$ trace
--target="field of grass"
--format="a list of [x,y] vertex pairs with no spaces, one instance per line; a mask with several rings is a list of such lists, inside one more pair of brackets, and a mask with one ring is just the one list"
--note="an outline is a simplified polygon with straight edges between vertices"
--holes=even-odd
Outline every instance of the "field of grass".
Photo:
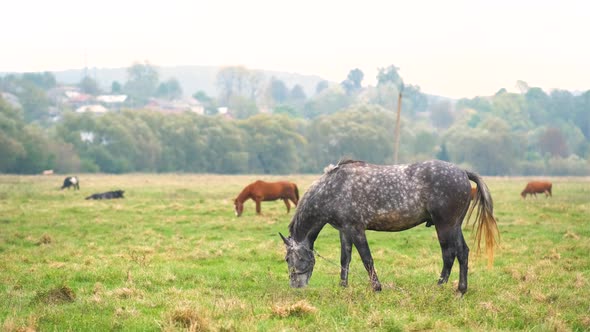
[[[263,202],[261,216],[256,216],[253,201],[246,202],[244,216],[234,217],[232,200],[245,185],[259,178],[269,180],[287,179],[297,182],[302,194],[317,177],[312,175],[274,176],[161,175],[134,174],[130,175],[80,175],[81,191],[59,190],[64,176],[0,176],[0,329],[7,331],[87,331],[119,330],[128,331],[186,330],[197,331],[338,331],[481,330],[577,331],[590,330],[590,178],[553,178],[553,198],[521,199],[519,195],[528,178],[485,178],[493,196],[501,237],[493,269],[487,269],[485,255],[476,256],[471,229],[464,230],[471,249],[468,292],[462,297],[457,296],[458,262],[454,268],[448,285],[436,286],[442,263],[440,249],[434,229],[422,226],[400,233],[367,232],[383,292],[373,293],[358,253],[354,250],[348,289],[339,287],[339,240],[336,230],[327,225],[316,242],[316,266],[309,286],[304,289],[290,289],[284,246],[277,232],[287,233],[293,210],[287,215],[283,202]],[[125,189],[125,199],[97,201],[83,199],[90,194],[116,189]]]

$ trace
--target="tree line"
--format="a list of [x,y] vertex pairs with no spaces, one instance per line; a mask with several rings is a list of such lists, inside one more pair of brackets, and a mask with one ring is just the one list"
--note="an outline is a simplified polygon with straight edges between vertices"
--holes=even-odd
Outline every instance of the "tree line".
[[[230,174],[243,173],[277,174],[319,172],[327,165],[343,158],[352,158],[380,164],[392,162],[397,95],[401,90],[403,97],[399,161],[410,162],[434,158],[454,162],[487,175],[590,175],[590,91],[578,94],[563,90],[554,90],[549,93],[518,81],[519,94],[500,89],[494,96],[455,100],[425,95],[418,85],[405,84],[396,66],[379,68],[376,86],[362,87],[363,72],[355,67],[339,85],[323,81],[317,84],[315,94],[307,97],[301,86],[290,87],[274,77],[264,83],[260,73],[241,67],[226,67],[217,76],[218,96],[212,97],[199,90],[192,95],[205,105],[206,115],[186,113],[172,115],[143,110],[141,106],[149,96],[164,95],[174,99],[182,89],[173,78],[161,83],[155,69],[146,64],[134,64],[129,71],[129,80],[124,84],[113,82],[112,88],[130,93],[130,104],[123,110],[102,115],[78,114],[51,104],[45,92],[57,84],[49,73],[5,77],[0,80],[0,90],[17,94],[20,107],[0,97],[0,173],[38,173],[45,169],[53,169],[59,173],[88,172],[124,173],[129,172],[200,172]],[[60,117],[55,121],[40,121],[51,107],[58,108]],[[228,107],[230,117],[218,113],[218,106]]]

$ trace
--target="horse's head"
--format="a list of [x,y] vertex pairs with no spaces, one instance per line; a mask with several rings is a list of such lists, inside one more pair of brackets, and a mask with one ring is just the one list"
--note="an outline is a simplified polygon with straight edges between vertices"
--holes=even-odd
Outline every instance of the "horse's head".
[[299,288],[304,287],[307,285],[312,274],[315,263],[314,253],[307,242],[298,243],[291,237],[286,238],[281,234],[279,233],[285,244],[287,251],[285,259],[287,261],[290,277],[290,286],[294,288]]
[[243,212],[243,207],[244,209],[243,202],[241,202],[237,197],[234,201],[235,211],[236,216],[239,217],[240,217]]

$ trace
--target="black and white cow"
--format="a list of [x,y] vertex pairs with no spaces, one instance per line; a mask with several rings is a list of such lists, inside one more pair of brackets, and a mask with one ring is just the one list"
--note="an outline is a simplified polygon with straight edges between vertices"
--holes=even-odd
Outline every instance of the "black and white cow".
[[86,197],[86,200],[93,199],[97,200],[100,199],[107,199],[124,198],[123,193],[125,192],[122,190],[115,190],[117,191],[112,191],[101,193],[97,193],[90,196]]
[[65,178],[62,186],[61,189],[62,190],[66,188],[74,187],[75,190],[79,190],[80,189],[79,184],[79,179],[75,176],[71,176]]

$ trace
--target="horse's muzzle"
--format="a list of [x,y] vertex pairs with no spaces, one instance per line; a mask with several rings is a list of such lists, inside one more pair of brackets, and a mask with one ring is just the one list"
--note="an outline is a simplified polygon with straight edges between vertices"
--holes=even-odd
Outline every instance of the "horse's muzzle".
[[306,273],[303,273],[299,274],[292,274],[290,277],[290,286],[293,288],[302,288],[307,286],[310,278],[311,274]]

